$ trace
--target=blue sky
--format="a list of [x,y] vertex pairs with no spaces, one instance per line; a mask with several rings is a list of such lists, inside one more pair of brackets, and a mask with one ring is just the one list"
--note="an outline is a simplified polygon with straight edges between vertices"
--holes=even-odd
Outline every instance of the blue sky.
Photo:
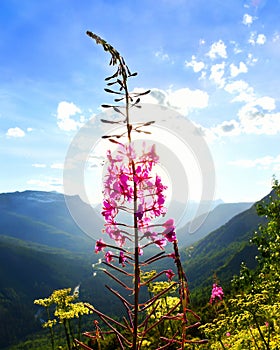
[[109,57],[86,36],[86,30],[91,30],[107,40],[120,51],[132,71],[138,71],[138,77],[131,81],[130,89],[152,89],[155,96],[164,96],[164,101],[194,123],[202,132],[213,157],[216,175],[216,197],[228,202],[258,200],[270,191],[273,173],[279,178],[280,168],[280,83],[280,0],[270,0],[227,1],[221,0],[133,0],[51,0],[44,2],[33,0],[1,0],[0,7],[0,140],[1,174],[0,192],[22,191],[26,189],[61,191],[63,183],[62,170],[68,148],[80,127],[92,117],[100,113],[100,104],[111,101],[104,91],[104,78],[112,72],[108,66]]

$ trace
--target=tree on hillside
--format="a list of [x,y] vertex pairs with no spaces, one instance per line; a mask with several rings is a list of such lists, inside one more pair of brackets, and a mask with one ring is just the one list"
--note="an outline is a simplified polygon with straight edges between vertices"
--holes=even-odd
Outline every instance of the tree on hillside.
[[217,314],[213,321],[201,327],[212,341],[206,348],[209,349],[225,349],[229,347],[236,350],[243,349],[254,349],[279,350],[280,338],[280,287],[279,283],[280,279],[280,186],[277,180],[273,178],[273,190],[271,195],[266,199],[256,205],[256,209],[259,216],[264,216],[267,220],[266,224],[260,225],[258,230],[253,234],[252,243],[257,244],[258,252],[257,260],[258,264],[256,270],[252,271],[247,268],[244,263],[241,267],[240,275],[234,278],[233,283],[234,294],[223,307],[223,312]]

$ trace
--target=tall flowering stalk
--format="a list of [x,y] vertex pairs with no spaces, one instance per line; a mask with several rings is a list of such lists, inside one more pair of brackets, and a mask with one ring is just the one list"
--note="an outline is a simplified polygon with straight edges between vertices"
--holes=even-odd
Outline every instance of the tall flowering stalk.
[[[159,337],[157,349],[177,348],[184,349],[186,343],[204,343],[204,340],[193,340],[186,336],[186,330],[199,324],[188,324],[187,312],[198,320],[198,316],[188,309],[189,301],[189,292],[187,280],[181,264],[176,235],[174,220],[169,218],[162,223],[154,220],[166,214],[165,201],[165,191],[167,187],[163,184],[161,178],[154,171],[159,159],[154,146],[148,147],[143,143],[141,152],[137,151],[132,138],[134,132],[139,133],[150,133],[145,128],[155,122],[132,124],[130,120],[130,108],[139,107],[140,97],[150,92],[138,93],[129,93],[127,79],[138,74],[131,73],[123,58],[116,49],[98,36],[88,30],[87,34],[98,44],[102,44],[105,51],[109,52],[111,56],[110,65],[118,67],[113,75],[105,79],[109,87],[104,90],[117,97],[113,100],[117,103],[124,103],[124,107],[117,105],[103,105],[103,108],[112,108],[119,116],[118,120],[102,120],[102,122],[125,126],[126,131],[118,134],[102,136],[118,146],[115,152],[107,151],[107,166],[103,192],[104,196],[102,214],[105,220],[104,232],[116,243],[110,244],[101,239],[96,242],[95,253],[104,252],[105,273],[133,295],[133,302],[109,286],[105,286],[124,304],[127,315],[122,322],[115,320],[89,305],[88,306],[103,322],[108,327],[109,331],[104,332],[97,325],[95,331],[84,333],[87,337],[99,343],[106,333],[114,333],[121,348],[141,349],[152,332],[161,324],[168,321],[179,321],[181,326],[181,332],[176,331],[171,337]],[[173,259],[177,268],[177,282],[170,283],[143,303],[139,301],[140,291],[148,286],[159,277],[164,276],[170,281],[176,274],[170,269],[161,271],[152,275],[147,279],[140,278],[148,266],[163,258]],[[152,317],[161,299],[173,289],[175,283],[179,292],[178,302],[167,309],[165,313],[157,320]],[[152,244],[160,249],[158,253],[145,259],[144,249]],[[168,242],[173,244],[174,252],[168,255],[164,249]],[[121,213],[132,218],[131,222],[124,222],[120,219]],[[91,348],[78,340],[80,346],[85,349]],[[131,284],[126,283],[127,278],[131,279]],[[121,280],[120,275],[124,275],[125,279]],[[132,265],[133,273],[129,270]]]

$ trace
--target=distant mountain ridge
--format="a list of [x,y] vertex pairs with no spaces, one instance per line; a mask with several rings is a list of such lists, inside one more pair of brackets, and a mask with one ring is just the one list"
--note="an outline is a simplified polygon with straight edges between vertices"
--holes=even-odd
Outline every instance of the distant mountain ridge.
[[[191,245],[205,237],[211,232],[217,229],[221,226],[225,224],[231,219],[235,216],[251,207],[254,203],[246,202],[239,203],[223,203],[216,206],[208,214],[204,220],[199,217],[195,218],[193,222],[189,222],[182,228],[177,231],[177,236],[181,247],[187,246]],[[200,223],[202,220],[202,223],[195,232],[190,232],[191,225],[196,223],[196,221]]]
[[[88,251],[95,244],[76,224],[68,210],[63,194],[52,192],[30,191],[23,192],[7,193],[0,194],[0,235],[2,234],[16,238],[58,248],[65,249],[82,253]],[[76,196],[72,196],[71,200],[75,201],[77,208],[83,207],[82,211],[85,212],[85,206],[92,217],[95,214]],[[96,225],[101,231],[101,225],[100,220],[96,220]]]
[[[228,222],[212,232],[191,247],[186,248],[182,252],[182,258],[192,288],[210,286],[213,280],[213,275],[216,274],[221,283],[228,283],[234,274],[238,274],[240,270],[240,266],[241,262],[245,262],[249,268],[254,268],[256,264],[257,247],[250,244],[250,240],[260,224],[266,223],[266,219],[257,215],[255,204],[248,209],[231,218]],[[267,201],[268,197],[274,194],[272,192],[260,201]]]

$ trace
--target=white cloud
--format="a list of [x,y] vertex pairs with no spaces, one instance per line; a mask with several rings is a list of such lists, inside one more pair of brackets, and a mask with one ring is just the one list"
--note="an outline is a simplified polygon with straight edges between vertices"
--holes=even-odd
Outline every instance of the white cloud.
[[173,91],[169,91],[166,103],[171,107],[179,110],[182,114],[186,115],[189,111],[193,109],[197,109],[206,108],[208,105],[209,96],[208,95],[205,91],[199,90],[191,90],[188,88],[184,88]]
[[253,46],[257,44],[258,45],[264,45],[266,41],[266,36],[263,34],[258,34],[258,36],[256,32],[251,32],[250,35],[250,37],[248,41],[252,46],[253,44]]
[[264,34],[260,34],[257,36],[256,43],[257,44],[261,45],[265,44],[266,40],[266,36]]
[[248,104],[239,109],[238,115],[243,133],[247,134],[251,134],[262,135],[262,134],[269,135],[275,135],[280,132],[280,113],[265,113],[257,108],[257,105],[252,104]]
[[248,92],[249,90],[252,94],[253,90],[246,81],[242,80],[237,80],[235,81],[227,84],[224,89],[228,92],[232,94],[237,93],[241,93],[245,91]]
[[224,74],[225,66],[225,62],[220,63],[222,64],[216,64],[211,67],[210,81],[211,80],[213,80],[219,87],[223,87],[225,84]]
[[206,41],[204,39],[200,39],[199,42],[200,47],[201,46],[205,45]]
[[185,66],[188,67],[192,67],[194,72],[196,73],[201,71],[201,70],[206,67],[205,66],[204,62],[200,61],[197,61],[195,56],[192,56],[192,60],[190,62],[186,61],[185,62]]
[[280,33],[279,32],[275,32],[273,35],[272,41],[275,43],[276,42],[280,41]]
[[238,43],[234,41],[229,42],[233,45],[233,50],[234,54],[238,54],[242,52],[243,50],[240,48]]
[[245,63],[244,62],[240,62],[239,65],[239,67],[233,64],[230,64],[230,71],[231,77],[235,77],[241,73],[247,73],[248,71],[248,69]]
[[231,165],[232,165],[244,168],[252,168],[257,167],[263,169],[267,169],[271,167],[272,166],[274,170],[279,167],[280,163],[280,153],[278,156],[274,157],[270,156],[266,156],[254,159],[240,159],[233,161],[227,162]]
[[276,113],[271,113],[272,110],[276,108],[274,99],[266,96],[256,99],[254,96],[253,92],[250,94],[246,92],[246,88],[249,92],[251,89],[247,83],[242,81],[239,81],[234,83],[226,85],[225,90],[231,93],[235,92],[239,92],[241,97],[242,94],[248,94],[248,101],[238,112],[238,120],[223,121],[222,123],[207,129],[202,127],[200,127],[207,140],[210,142],[221,137],[230,136],[236,136],[242,134],[267,135],[275,135],[280,132],[280,112]]
[[80,115],[78,120],[71,118],[77,114],[81,114],[81,109],[74,104],[75,103],[63,101],[58,104],[57,111],[57,124],[59,128],[65,131],[74,131],[81,127],[84,123],[85,121],[85,117]]
[[257,58],[253,57],[253,54],[252,53],[248,53],[247,57],[246,64],[249,65],[253,66],[258,60]]
[[33,130],[33,128],[29,127],[27,128],[27,132],[32,132]]
[[244,14],[242,23],[245,25],[250,26],[253,22],[254,18],[252,16],[248,14]]
[[237,95],[230,101],[233,102],[246,102],[246,103],[255,101],[255,97],[254,90],[246,81],[242,80],[237,80],[231,83],[230,83],[225,86],[224,90],[231,94]]
[[276,107],[275,103],[275,99],[267,96],[265,96],[260,98],[259,98],[255,100],[254,104],[259,106],[263,109],[269,111],[271,111],[275,109]]
[[[177,110],[183,115],[187,115],[191,110],[195,109],[199,109],[206,108],[208,105],[209,95],[205,91],[197,89],[196,90],[192,90],[188,88],[180,88],[182,89],[172,90],[170,89],[165,91],[158,89],[152,89],[150,94],[145,95],[141,98],[141,102],[144,103],[161,104]],[[135,88],[132,92],[143,92],[146,90],[142,88]]]
[[48,191],[52,191],[54,190],[59,192],[63,192],[63,186],[62,179],[60,178],[46,177],[42,179],[31,179],[27,181],[27,184],[30,185],[38,190]]
[[225,44],[222,40],[217,41],[219,42],[214,42],[211,46],[210,50],[207,54],[211,59],[215,59],[219,57],[223,58],[227,58],[227,53],[226,48],[227,48]]
[[63,169],[64,168],[64,164],[62,163],[53,163],[51,166],[52,169]]
[[160,51],[155,52],[155,57],[156,57],[163,61],[169,61],[170,59],[170,58],[168,54],[163,52],[163,50],[158,50]]
[[20,128],[18,127],[14,127],[16,128],[9,128],[6,133],[7,138],[8,137],[11,137],[20,138],[25,136],[25,132]]
[[240,133],[239,123],[235,120],[231,120],[229,121],[225,121],[220,124],[219,124],[216,126],[211,128],[212,138],[213,136],[216,138],[223,136],[230,136],[239,135]]
[[207,75],[206,71],[202,71],[200,76],[199,79],[200,80],[206,79],[206,75]]
[[40,163],[36,163],[31,165],[33,166],[31,167],[40,168],[46,168],[46,164]]

